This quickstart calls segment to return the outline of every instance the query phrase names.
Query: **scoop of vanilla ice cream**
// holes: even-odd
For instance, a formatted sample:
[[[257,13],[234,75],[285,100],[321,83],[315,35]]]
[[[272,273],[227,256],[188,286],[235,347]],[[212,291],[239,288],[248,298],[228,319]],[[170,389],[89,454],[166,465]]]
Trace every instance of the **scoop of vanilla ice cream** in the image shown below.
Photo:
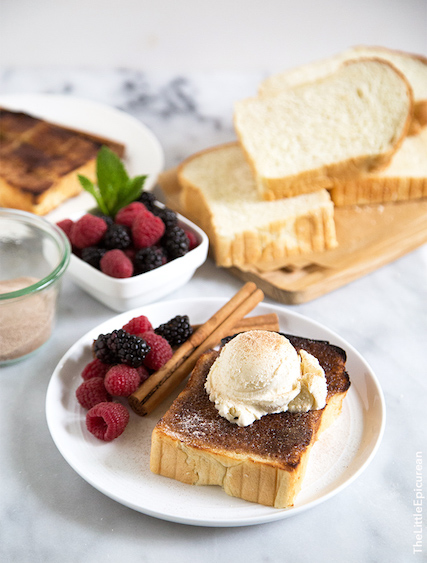
[[[301,357],[286,337],[274,332],[259,330],[254,330],[239,334],[225,345],[210,370],[205,385],[206,390],[220,415],[240,426],[246,426],[265,415],[287,411],[296,412],[306,412],[311,409],[319,409],[325,406],[327,390],[325,374],[316,358],[301,349]]]

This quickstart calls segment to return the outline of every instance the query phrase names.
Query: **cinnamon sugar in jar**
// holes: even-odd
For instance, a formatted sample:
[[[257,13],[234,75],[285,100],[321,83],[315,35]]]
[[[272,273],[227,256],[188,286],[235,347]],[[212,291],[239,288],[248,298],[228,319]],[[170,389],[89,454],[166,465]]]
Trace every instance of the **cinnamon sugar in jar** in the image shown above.
[[[25,358],[47,341],[52,333],[61,278],[68,265],[70,257],[70,245],[62,230],[46,220],[33,214],[21,211],[0,208],[0,366]]]

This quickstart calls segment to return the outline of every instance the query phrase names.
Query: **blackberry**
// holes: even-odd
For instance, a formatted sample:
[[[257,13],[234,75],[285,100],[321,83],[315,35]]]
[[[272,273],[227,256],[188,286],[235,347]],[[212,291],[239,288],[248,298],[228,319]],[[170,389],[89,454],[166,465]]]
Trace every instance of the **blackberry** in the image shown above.
[[[193,331],[189,321],[189,317],[186,315],[182,316],[178,315],[166,323],[162,324],[153,331],[167,340],[171,347],[176,347],[182,344],[192,335]]]
[[[99,211],[95,212],[92,214],[95,215],[98,217],[102,218],[106,223],[108,227],[109,227],[114,224],[114,221],[112,217],[103,213]]]
[[[145,340],[137,336],[128,333],[121,328],[105,335],[100,335],[94,343],[93,348],[94,353],[97,358],[104,363],[115,364],[123,363],[132,367],[139,367],[150,350],[150,347]]]
[[[124,225],[116,224],[112,224],[108,229],[104,236],[103,240],[104,244],[107,249],[118,249],[123,250],[129,247],[132,242],[131,237],[128,230]]]
[[[150,247],[146,247],[141,249],[136,252],[134,260],[135,275],[147,272],[157,268],[164,263],[165,257],[161,249],[157,247],[152,246]]]
[[[108,343],[108,339],[111,334],[100,334],[93,344],[93,355],[103,363],[108,364],[112,364],[117,363],[117,358],[115,353],[109,348]]]
[[[119,363],[123,363],[132,367],[139,367],[150,350],[149,346],[145,340],[135,335],[131,335],[122,329],[119,329],[112,332],[108,340],[108,346],[118,356]]]
[[[178,218],[176,213],[171,209],[166,207],[164,208],[156,208],[151,212],[161,218],[165,225],[166,229],[169,229],[177,225]]]
[[[222,347],[224,346],[230,341],[238,335],[238,333],[235,333],[237,334],[227,336],[221,339],[220,346]]]
[[[147,209],[151,212],[153,212],[153,209],[157,210],[159,208],[154,204],[157,200],[154,194],[150,192],[147,192],[143,191],[137,201],[139,201],[144,204]]]
[[[81,259],[89,264],[99,270],[100,268],[100,261],[102,257],[105,253],[106,249],[98,247],[93,246],[82,249],[81,254]]]
[[[167,230],[161,240],[161,244],[165,251],[169,260],[173,260],[180,257],[185,255],[189,249],[189,240],[185,232],[180,226],[175,226]]]

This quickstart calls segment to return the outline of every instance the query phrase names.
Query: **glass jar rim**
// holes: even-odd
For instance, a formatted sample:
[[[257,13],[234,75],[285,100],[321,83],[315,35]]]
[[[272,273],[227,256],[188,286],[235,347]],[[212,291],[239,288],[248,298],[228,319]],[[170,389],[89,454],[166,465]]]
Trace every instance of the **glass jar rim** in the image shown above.
[[[66,270],[70,261],[71,251],[71,247],[68,238],[62,229],[55,224],[48,221],[42,217],[25,211],[6,208],[0,208],[0,218],[16,219],[22,223],[31,224],[41,229],[51,236],[60,251],[61,257],[56,267],[46,276],[36,282],[21,289],[5,293],[0,293],[0,301],[4,301],[29,295],[43,290],[52,284],[62,276]]]

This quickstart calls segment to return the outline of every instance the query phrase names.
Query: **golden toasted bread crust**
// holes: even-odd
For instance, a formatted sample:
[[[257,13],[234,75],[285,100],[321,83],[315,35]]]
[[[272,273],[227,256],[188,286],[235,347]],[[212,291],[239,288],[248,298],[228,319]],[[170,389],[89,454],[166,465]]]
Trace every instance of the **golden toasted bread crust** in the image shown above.
[[[15,112],[0,108],[0,206],[13,207],[40,214],[45,214],[66,199],[77,194],[82,190],[76,174],[86,174],[94,180],[96,155],[102,145],[107,145],[121,157],[124,153],[124,146],[111,140],[56,125],[22,112]]]

